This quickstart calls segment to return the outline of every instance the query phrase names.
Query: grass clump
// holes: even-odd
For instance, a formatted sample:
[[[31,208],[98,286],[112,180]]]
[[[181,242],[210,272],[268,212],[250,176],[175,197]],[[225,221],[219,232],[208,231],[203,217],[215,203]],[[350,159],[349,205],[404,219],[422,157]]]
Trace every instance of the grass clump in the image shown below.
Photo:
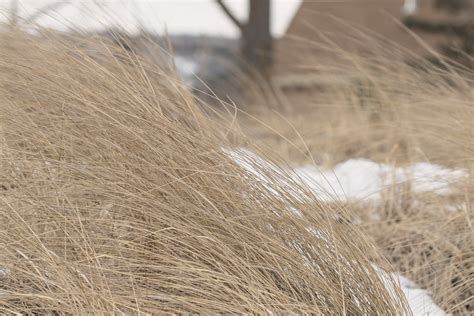
[[[381,311],[388,314],[399,314],[405,309],[404,300],[387,290],[384,283],[394,281],[381,279],[371,263],[384,264],[373,247],[357,229],[339,222],[331,209],[319,204],[304,187],[296,196],[279,180],[281,176],[250,159],[249,163],[269,179],[266,185],[233,162],[222,148],[228,147],[225,137],[227,125],[221,125],[205,116],[190,95],[173,76],[147,63],[138,56],[104,41],[92,42],[79,38],[49,36],[41,38],[10,31],[0,34],[0,154],[2,191],[0,197],[0,309],[2,313],[79,314],[228,313],[258,313],[375,314]],[[299,209],[304,216],[293,215],[289,209]],[[285,198],[275,198],[275,193]]]

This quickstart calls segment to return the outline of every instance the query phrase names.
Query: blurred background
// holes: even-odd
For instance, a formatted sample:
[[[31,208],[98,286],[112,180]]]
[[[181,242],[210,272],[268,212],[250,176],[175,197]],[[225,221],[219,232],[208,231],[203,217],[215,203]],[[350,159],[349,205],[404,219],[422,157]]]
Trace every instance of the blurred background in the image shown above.
[[[112,1],[108,0],[63,1],[51,0],[0,0],[1,20],[15,26],[20,25],[26,29],[34,25],[62,32],[78,32],[93,36],[109,36],[128,43],[129,48],[141,51],[154,58],[172,55],[179,74],[189,86],[204,90],[201,80],[218,95],[235,95],[239,82],[236,78],[236,74],[255,72],[265,81],[270,81],[289,90],[303,86],[324,84],[324,79],[307,78],[308,68],[314,69],[331,64],[340,64],[344,57],[335,50],[375,56],[381,52],[374,44],[374,37],[379,41],[392,43],[399,49],[410,50],[412,59],[423,57],[433,59],[433,50],[472,68],[474,7],[473,0],[362,0],[340,1],[284,0],[157,0],[153,1],[127,0]]]

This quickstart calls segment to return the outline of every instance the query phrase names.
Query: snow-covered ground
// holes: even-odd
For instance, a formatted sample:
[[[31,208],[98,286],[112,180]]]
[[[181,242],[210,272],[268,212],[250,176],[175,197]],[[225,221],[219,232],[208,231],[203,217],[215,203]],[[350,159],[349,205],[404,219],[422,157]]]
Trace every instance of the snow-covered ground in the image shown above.
[[[434,303],[430,295],[430,293],[422,289],[412,281],[400,274],[396,273],[388,273],[373,264],[373,268],[376,270],[388,291],[396,301],[399,301],[396,295],[396,291],[392,286],[390,279],[395,280],[399,285],[403,293],[414,316],[442,316],[447,315],[444,311]]]
[[[450,186],[466,176],[468,171],[448,169],[438,165],[429,163],[418,163],[404,167],[396,167],[392,165],[381,164],[365,159],[351,159],[337,165],[333,170],[325,170],[318,167],[309,165],[297,168],[294,170],[308,186],[315,191],[316,195],[324,200],[330,200],[335,198],[339,200],[379,200],[382,192],[384,188],[410,181],[411,189],[416,193],[425,193],[430,192],[441,195],[449,194],[450,190]]]
[[[402,168],[363,159],[352,159],[337,165],[333,170],[327,170],[314,166],[305,166],[289,170],[285,170],[273,164],[267,160],[246,149],[240,148],[232,150],[223,149],[238,165],[261,181],[270,191],[279,194],[271,186],[272,181],[268,180],[262,172],[260,168],[271,170],[273,175],[278,174],[282,175],[281,183],[286,187],[297,183],[312,189],[317,197],[324,201],[368,200],[375,203],[380,197],[380,193],[384,187],[405,182],[411,181],[413,190],[420,193],[429,192],[442,195],[450,192],[450,186],[468,175],[467,171],[449,169],[438,165],[427,163],[419,163]],[[396,273],[388,273],[379,268],[375,267],[390,293],[396,293],[388,281],[389,276],[398,281],[414,316],[440,316],[447,314],[434,303],[429,293],[404,276]],[[298,214],[298,210],[291,210]],[[322,235],[316,231],[318,236]]]
[[[444,311],[434,303],[430,295],[427,291],[420,288],[413,282],[407,278],[399,274],[393,274],[395,278],[397,278],[400,284],[400,286],[407,299],[410,308],[414,316],[440,316],[447,315]]]
[[[49,7],[47,14],[41,15],[34,21],[42,26],[65,31],[71,28],[87,31],[100,31],[112,27],[117,27],[130,33],[135,33],[143,29],[160,34],[166,31],[169,34],[179,34],[210,35],[237,38],[239,34],[239,30],[223,12],[215,0],[76,0],[64,1],[64,5],[50,6],[61,1],[55,0],[18,0],[18,16],[24,20],[28,20],[39,11]],[[272,0],[271,13],[271,31],[276,38],[283,35],[301,4],[303,0]],[[247,18],[248,10],[248,0],[228,0],[223,2],[228,6],[235,16],[243,21]],[[12,9],[12,0],[0,0],[0,22],[9,20]]]
[[[308,165],[294,168],[285,172],[285,177],[291,177],[291,179],[282,179],[282,183],[288,184],[296,182],[311,189],[321,201],[366,201],[377,202],[381,197],[381,192],[386,188],[398,184],[402,184],[409,181],[414,193],[425,193],[430,192],[440,195],[444,195],[450,193],[452,185],[464,178],[468,177],[468,172],[464,170],[449,169],[438,165],[424,162],[402,167],[378,163],[365,159],[351,159],[337,165],[332,169],[326,169],[313,165]],[[242,167],[259,178],[261,182],[266,182],[264,175],[252,166],[257,165],[281,173],[281,169],[247,149],[239,148],[230,151],[226,150],[230,157]]]

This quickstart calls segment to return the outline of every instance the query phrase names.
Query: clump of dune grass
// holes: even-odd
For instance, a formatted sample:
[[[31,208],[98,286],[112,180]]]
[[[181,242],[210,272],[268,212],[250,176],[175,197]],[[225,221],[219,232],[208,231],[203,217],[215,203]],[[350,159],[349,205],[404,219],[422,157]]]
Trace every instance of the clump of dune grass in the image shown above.
[[[33,36],[9,30],[0,34],[0,161],[1,165],[0,222],[0,307],[1,313],[72,314],[237,313],[282,313],[352,314],[403,313],[406,305],[395,284],[395,293],[389,291],[378,273],[372,264],[385,265],[374,248],[359,231],[341,221],[345,214],[344,209],[324,208],[305,188],[299,188],[297,194],[279,180],[276,169],[266,169],[250,159],[249,163],[269,179],[265,185],[230,159],[224,148],[230,148],[225,138],[230,125],[216,123],[204,115],[189,92],[183,88],[173,75],[148,64],[138,56],[104,41],[93,42],[77,37]],[[297,209],[303,215],[295,215],[290,209]]]

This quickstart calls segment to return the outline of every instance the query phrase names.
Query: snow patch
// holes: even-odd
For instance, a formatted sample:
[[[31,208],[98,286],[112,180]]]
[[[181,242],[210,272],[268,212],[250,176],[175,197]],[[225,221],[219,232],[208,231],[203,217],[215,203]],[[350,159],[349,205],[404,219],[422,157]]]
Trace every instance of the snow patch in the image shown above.
[[[410,182],[414,192],[419,193],[424,193],[431,192],[440,195],[445,195],[451,192],[450,186],[468,175],[467,171],[449,169],[438,165],[424,162],[405,167],[397,167],[390,165],[377,163],[369,160],[361,159],[351,159],[347,161],[339,164],[332,170],[323,170],[316,166],[305,166],[294,169],[295,171],[307,185],[315,191],[322,200],[329,201],[335,199],[342,201],[351,200],[379,200],[383,189],[390,186],[402,184],[406,182]]]
[[[425,193],[429,192],[441,195],[445,195],[451,193],[451,186],[462,179],[468,177],[468,171],[450,169],[434,164],[423,162],[404,167],[398,167],[386,164],[382,164],[364,159],[351,159],[339,164],[332,169],[324,169],[313,165],[309,165],[284,171],[268,161],[248,150],[240,148],[226,151],[232,159],[244,169],[260,179],[266,186],[271,188],[271,181],[266,180],[261,170],[267,170],[283,174],[282,182],[289,186],[293,183],[298,183],[311,189],[320,200],[328,202],[335,201],[363,200],[375,202],[381,199],[381,193],[384,188],[409,182],[413,191],[417,193]]]
[[[377,266],[373,264],[372,266],[379,276],[385,287],[395,301],[400,302],[396,291],[391,280],[394,280],[400,287],[405,297],[413,316],[442,316],[447,315],[443,310],[434,303],[428,291],[422,289],[412,281],[398,273],[388,273]]]
[[[392,277],[398,280],[399,285],[405,296],[411,310],[414,316],[442,316],[447,315],[444,311],[434,303],[431,297],[429,292],[420,288],[412,281],[402,275],[395,273],[391,273]]]

